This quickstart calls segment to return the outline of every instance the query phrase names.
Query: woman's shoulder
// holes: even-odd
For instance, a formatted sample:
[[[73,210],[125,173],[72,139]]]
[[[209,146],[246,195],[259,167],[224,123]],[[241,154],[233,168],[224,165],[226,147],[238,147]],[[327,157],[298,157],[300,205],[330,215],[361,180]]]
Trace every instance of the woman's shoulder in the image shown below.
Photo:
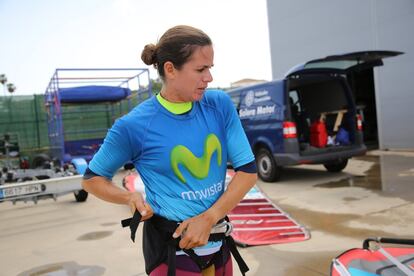
[[[119,119],[124,122],[122,123],[127,123],[125,124],[132,123],[137,124],[146,122],[148,119],[155,115],[157,111],[157,107],[154,103],[153,101],[153,97],[150,98],[140,103],[135,107],[128,113]]]
[[[205,93],[202,101],[209,105],[220,106],[222,106],[229,101],[231,101],[229,96],[224,90],[218,89],[207,89]]]

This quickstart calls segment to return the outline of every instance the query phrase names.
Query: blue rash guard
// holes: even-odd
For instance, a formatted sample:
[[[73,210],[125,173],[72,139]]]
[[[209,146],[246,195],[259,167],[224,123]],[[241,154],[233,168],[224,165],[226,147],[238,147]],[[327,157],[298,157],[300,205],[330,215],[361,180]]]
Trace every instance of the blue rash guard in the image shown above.
[[[193,103],[193,108],[187,113],[179,115],[173,114],[163,107],[155,97],[150,98],[135,108],[128,114],[117,120],[106,136],[103,144],[92,160],[89,165],[90,170],[99,175],[111,179],[116,171],[126,162],[132,160],[145,185],[146,199],[155,213],[170,220],[182,221],[195,216],[205,211],[215,203],[224,191],[227,161],[231,162],[234,167],[240,167],[255,160],[249,144],[231,100],[227,94],[218,90],[207,90],[200,101]]]

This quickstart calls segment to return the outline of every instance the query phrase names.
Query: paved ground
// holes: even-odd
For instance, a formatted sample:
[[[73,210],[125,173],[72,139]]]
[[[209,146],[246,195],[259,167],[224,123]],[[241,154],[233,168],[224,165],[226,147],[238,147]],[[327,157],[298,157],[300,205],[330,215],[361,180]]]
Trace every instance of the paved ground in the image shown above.
[[[250,275],[329,275],[330,260],[343,251],[353,247],[360,247],[363,239],[369,236],[382,236],[414,238],[414,154],[376,151],[362,158],[352,160],[345,171],[339,174],[329,174],[320,166],[306,166],[286,169],[282,181],[277,183],[257,183],[275,203],[311,231],[311,238],[307,241],[287,244],[242,248],[241,252],[251,269]],[[56,203],[52,200],[44,200],[35,205],[31,203],[18,203],[14,205],[8,202],[0,204],[0,275],[133,275],[144,275],[144,269],[140,242],[133,244],[129,239],[128,231],[120,227],[120,220],[130,215],[127,207],[105,203],[91,196],[85,203],[76,203],[72,195],[60,197]],[[123,173],[116,176],[119,184]],[[236,269],[235,275],[240,275]]]

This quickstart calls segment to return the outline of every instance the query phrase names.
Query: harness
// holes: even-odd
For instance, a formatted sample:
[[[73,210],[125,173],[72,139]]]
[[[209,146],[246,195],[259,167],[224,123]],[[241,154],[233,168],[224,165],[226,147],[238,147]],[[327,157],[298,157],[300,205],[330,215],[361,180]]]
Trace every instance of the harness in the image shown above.
[[[227,246],[230,252],[233,256],[238,265],[243,276],[249,269],[238,251],[234,240],[230,234],[232,230],[232,225],[227,217],[219,221],[212,229],[208,241],[222,241],[222,245],[219,251],[214,254],[213,258],[207,261],[195,253],[193,249],[183,249],[179,248],[180,237],[175,239],[172,236],[178,226],[178,222],[169,220],[158,215],[154,215],[149,219],[144,221],[143,238],[143,250],[145,262],[146,273],[149,274],[154,269],[166,260],[168,265],[168,276],[175,276],[176,266],[176,250],[183,250],[197,265],[202,270],[211,265],[216,259],[221,257],[223,261],[223,265],[225,265],[225,256],[223,253],[223,247]],[[131,232],[131,240],[135,243],[135,236],[142,217],[137,210],[132,217],[121,221],[123,227],[129,227]]]

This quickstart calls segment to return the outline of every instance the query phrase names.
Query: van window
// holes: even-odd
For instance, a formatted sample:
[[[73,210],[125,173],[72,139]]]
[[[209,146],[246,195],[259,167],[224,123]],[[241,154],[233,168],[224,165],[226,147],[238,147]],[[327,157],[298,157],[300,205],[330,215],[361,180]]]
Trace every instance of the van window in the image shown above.
[[[353,66],[357,65],[359,63],[355,60],[340,60],[338,61],[326,61],[314,62],[303,65],[305,66],[303,67],[307,69],[312,68],[325,68],[342,69],[346,69]]]
[[[292,111],[295,110],[297,112],[301,112],[302,110],[301,104],[300,103],[298,91],[294,90],[290,90],[292,91],[289,91],[289,103]]]
[[[317,114],[321,112],[325,112],[339,110],[348,108],[348,102],[344,88],[340,82],[336,81],[331,81],[319,83],[309,84],[301,88],[300,95],[301,102],[306,104],[305,108],[308,113]]]

